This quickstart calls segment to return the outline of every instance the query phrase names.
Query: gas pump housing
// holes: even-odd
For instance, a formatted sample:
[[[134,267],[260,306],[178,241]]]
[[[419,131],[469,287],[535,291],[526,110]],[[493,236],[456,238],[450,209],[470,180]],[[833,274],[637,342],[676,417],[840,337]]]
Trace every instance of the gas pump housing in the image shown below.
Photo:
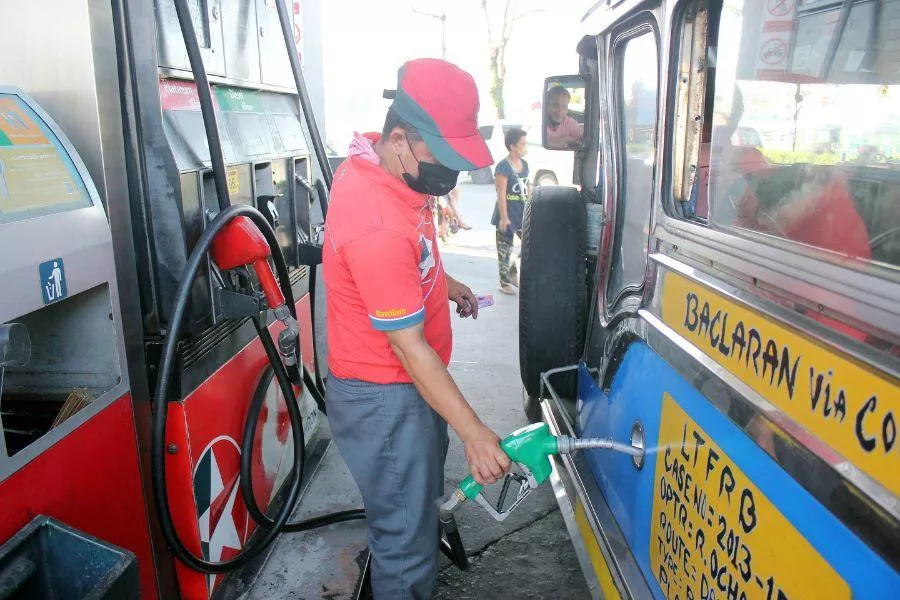
[[[0,323],[24,323],[31,335],[32,355],[27,367],[9,368],[0,385],[0,499],[0,541],[10,537],[36,513],[51,514],[67,524],[136,553],[139,561],[143,597],[209,598],[223,579],[175,566],[160,535],[151,498],[148,461],[150,401],[162,339],[167,331],[175,292],[191,250],[218,208],[198,96],[174,6],[169,0],[151,2],[78,0],[48,8],[27,0],[9,0],[1,11],[15,22],[0,39],[0,54],[18,58],[0,63],[0,86],[0,103],[9,99],[45,133],[60,162],[71,161],[71,179],[83,194],[81,203],[50,214],[34,212],[7,219],[1,192],[0,207]],[[314,230],[324,219],[308,184],[321,177],[297,94],[274,0],[192,0],[189,4],[215,102],[231,202],[255,206],[271,221],[288,266],[298,315],[304,368],[315,373],[314,336],[309,292],[311,268],[302,261],[301,244],[315,241]],[[179,531],[209,560],[224,560],[245,544],[254,531],[236,487],[242,417],[262,378],[267,361],[249,318],[229,318],[214,268],[208,263],[195,284],[170,397],[182,399],[169,404],[168,461],[170,500]],[[253,484],[259,498],[274,499],[290,465],[284,401],[272,385],[257,435],[260,461]],[[47,304],[39,293],[44,282],[56,283],[52,262],[57,259],[67,287],[65,297]],[[316,445],[317,410],[309,393],[300,398],[309,448]],[[42,414],[47,426],[31,427],[32,435],[10,444],[10,422]],[[70,404],[73,415],[50,427],[71,394],[84,388],[87,396]],[[291,3],[292,12],[299,20],[299,2]]]

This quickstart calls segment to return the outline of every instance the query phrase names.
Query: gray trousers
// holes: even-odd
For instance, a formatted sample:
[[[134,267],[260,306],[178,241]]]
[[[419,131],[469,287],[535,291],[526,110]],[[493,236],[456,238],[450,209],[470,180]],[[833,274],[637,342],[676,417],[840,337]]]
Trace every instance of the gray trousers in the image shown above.
[[[369,545],[372,555],[372,585],[375,600],[426,599],[431,597],[437,573],[439,528],[436,501],[443,493],[444,466],[448,442],[446,423],[424,400],[412,384],[376,384],[354,380],[342,380],[332,375],[328,379],[326,395],[327,415],[335,442],[361,492],[367,516]]]

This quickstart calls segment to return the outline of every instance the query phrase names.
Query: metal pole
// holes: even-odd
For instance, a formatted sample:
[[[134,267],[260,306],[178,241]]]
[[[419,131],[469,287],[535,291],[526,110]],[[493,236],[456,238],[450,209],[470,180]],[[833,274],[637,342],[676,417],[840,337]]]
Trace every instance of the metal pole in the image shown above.
[[[442,11],[440,17],[442,29],[441,39],[442,41],[442,59],[446,60],[447,56],[446,49],[446,13]]]

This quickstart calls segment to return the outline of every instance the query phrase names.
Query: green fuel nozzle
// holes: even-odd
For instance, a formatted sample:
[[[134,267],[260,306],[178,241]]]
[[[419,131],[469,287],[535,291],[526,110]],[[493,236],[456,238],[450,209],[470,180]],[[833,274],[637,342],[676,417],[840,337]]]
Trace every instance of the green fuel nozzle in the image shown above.
[[[510,459],[522,469],[522,474],[509,472],[504,479],[499,499],[496,505],[491,505],[482,493],[483,487],[475,481],[471,474],[461,481],[457,489],[446,498],[438,502],[442,520],[446,520],[468,500],[476,500],[495,520],[502,521],[529,495],[548,479],[552,471],[549,455],[570,454],[583,449],[606,449],[635,456],[641,455],[643,450],[630,445],[617,442],[609,438],[575,438],[568,436],[552,436],[547,423],[537,423],[516,430],[501,441],[500,446]],[[507,510],[503,508],[510,486],[515,481],[520,485],[515,501]]]

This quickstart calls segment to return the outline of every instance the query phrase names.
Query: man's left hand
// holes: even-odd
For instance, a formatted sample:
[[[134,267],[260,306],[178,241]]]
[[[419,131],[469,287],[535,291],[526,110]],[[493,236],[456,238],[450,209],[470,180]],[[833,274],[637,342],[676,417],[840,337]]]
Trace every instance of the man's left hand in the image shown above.
[[[451,301],[455,302],[457,306],[456,312],[460,317],[465,318],[471,316],[476,320],[478,315],[478,303],[474,294],[470,288],[447,275],[448,297]]]

